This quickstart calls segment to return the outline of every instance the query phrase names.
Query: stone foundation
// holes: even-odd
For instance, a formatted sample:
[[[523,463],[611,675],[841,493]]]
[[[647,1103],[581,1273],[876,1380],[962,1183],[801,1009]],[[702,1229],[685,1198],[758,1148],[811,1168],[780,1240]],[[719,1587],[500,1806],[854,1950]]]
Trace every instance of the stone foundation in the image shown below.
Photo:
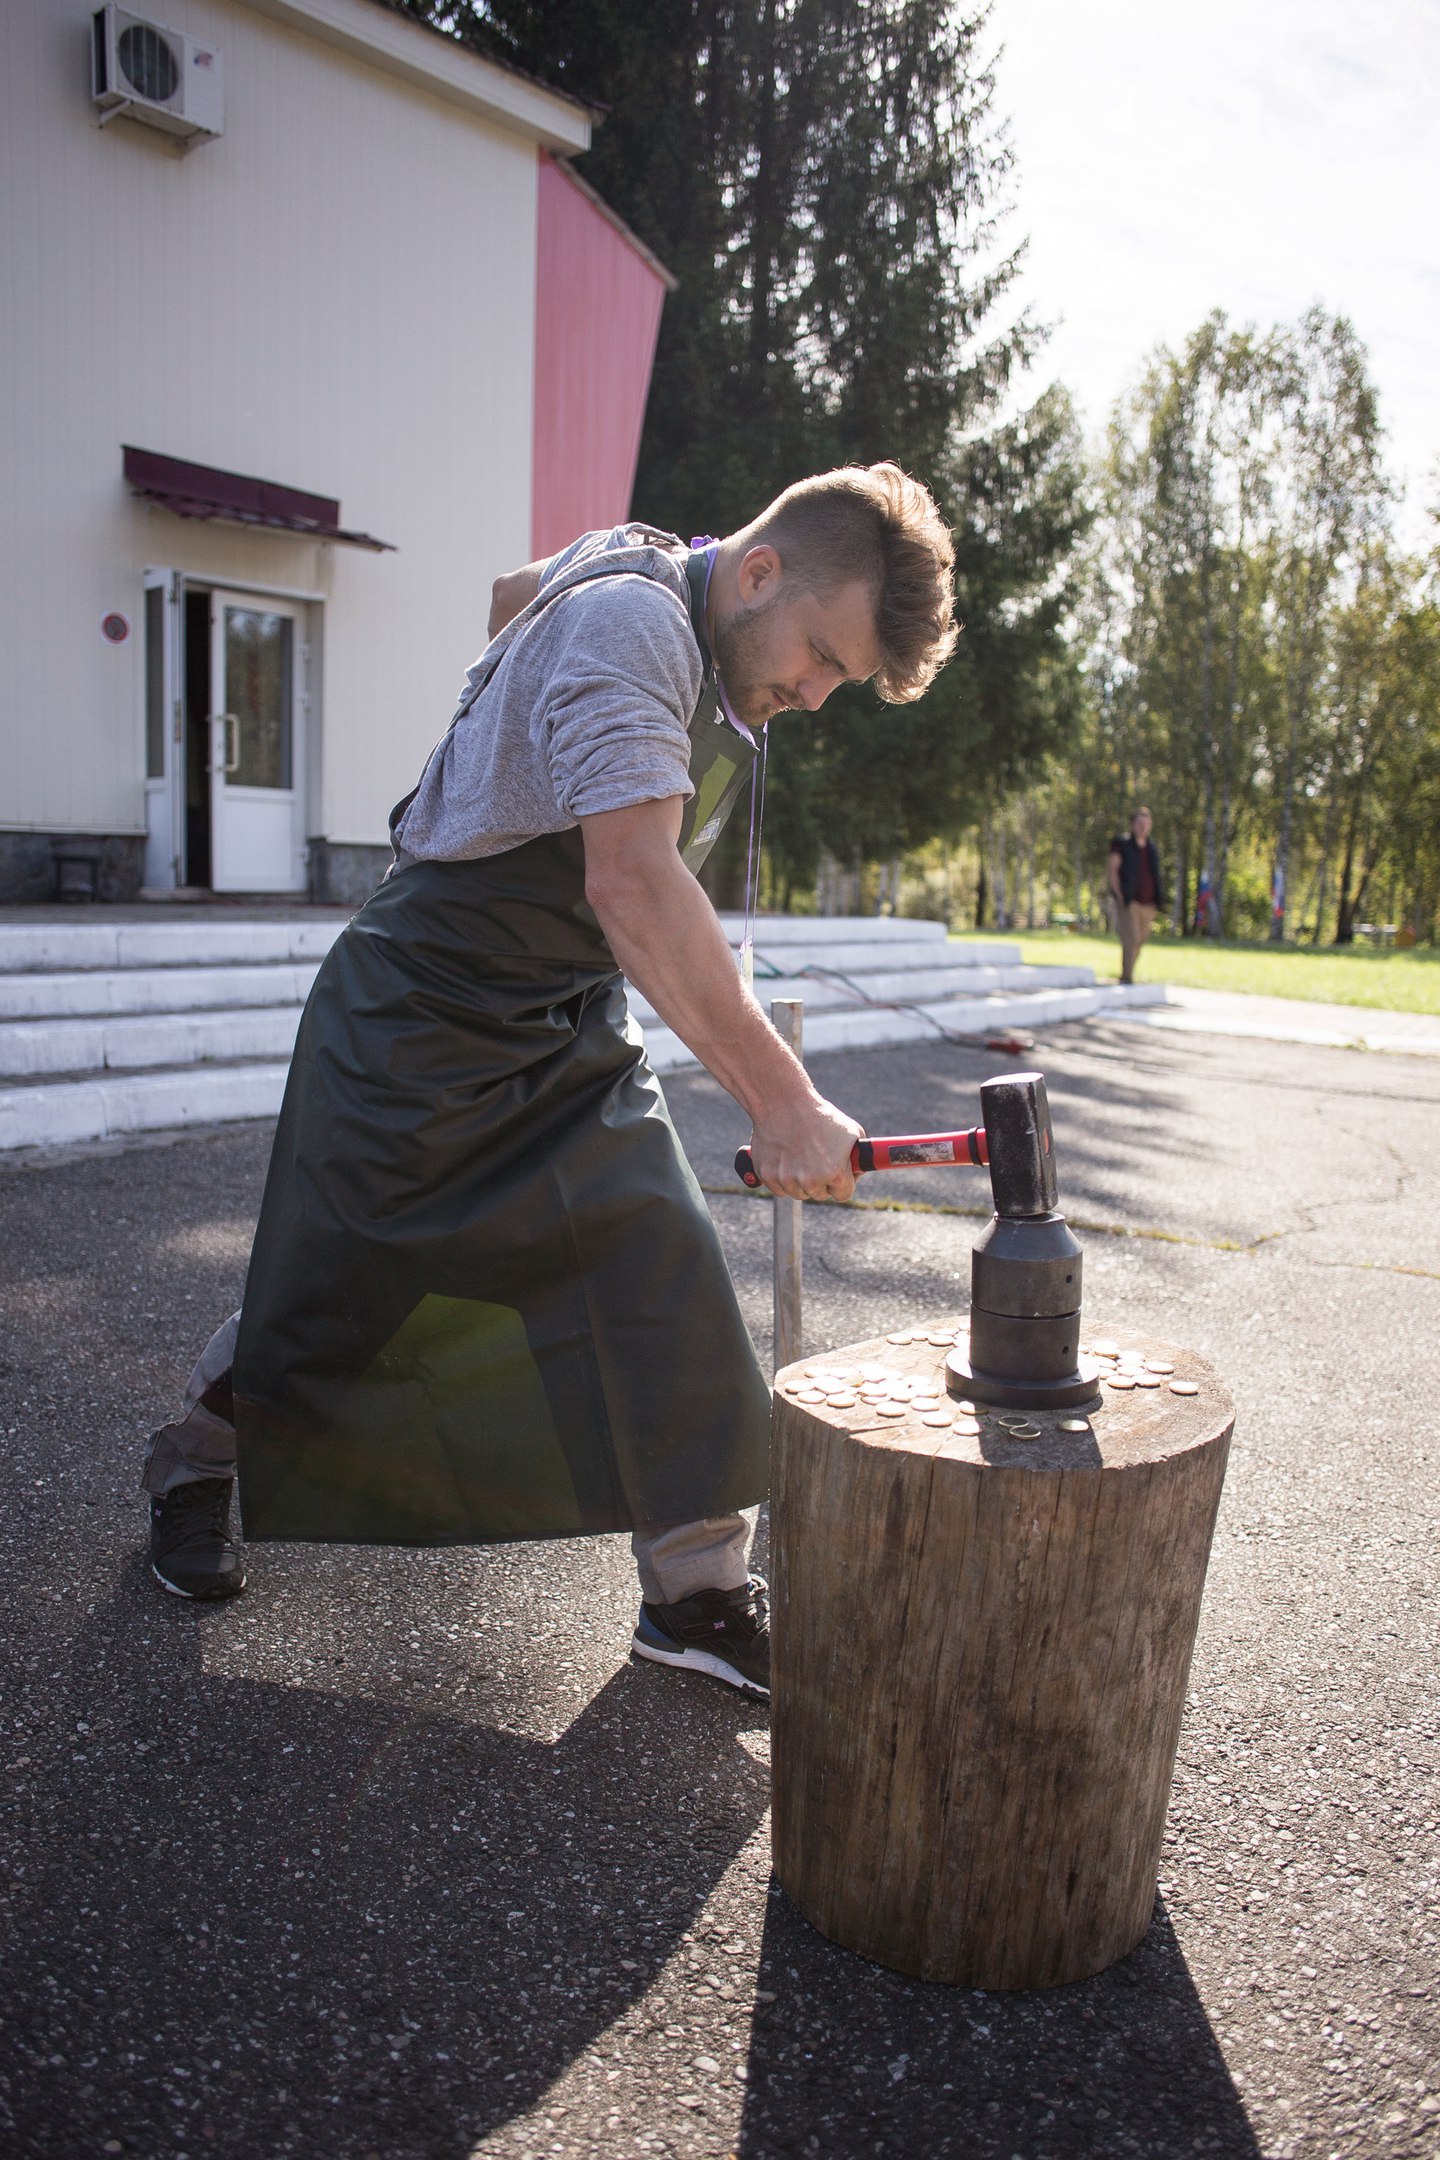
[[[316,837],[308,843],[309,899],[318,904],[359,908],[379,886],[393,858],[389,844],[339,843]]]
[[[0,832],[0,902],[46,904],[61,900],[80,902],[126,902],[135,900],[143,883],[144,836],[29,832]]]

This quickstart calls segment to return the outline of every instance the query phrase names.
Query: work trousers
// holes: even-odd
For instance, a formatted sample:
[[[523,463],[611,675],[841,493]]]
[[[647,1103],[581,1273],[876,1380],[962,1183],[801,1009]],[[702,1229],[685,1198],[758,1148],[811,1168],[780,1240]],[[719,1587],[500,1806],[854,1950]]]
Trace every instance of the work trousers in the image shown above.
[[[158,1498],[185,1484],[211,1478],[234,1478],[236,1471],[236,1436],[232,1423],[205,1404],[204,1396],[224,1384],[231,1369],[240,1315],[236,1313],[213,1335],[191,1373],[178,1418],[162,1426],[152,1437],[142,1479],[144,1490]],[[747,1583],[749,1526],[739,1513],[682,1523],[651,1525],[634,1533],[631,1542],[644,1600],[672,1605],[703,1589],[735,1590]]]
[[[1122,983],[1133,983],[1135,965],[1141,949],[1151,933],[1156,913],[1156,905],[1133,901],[1119,903],[1119,927],[1122,949]]]

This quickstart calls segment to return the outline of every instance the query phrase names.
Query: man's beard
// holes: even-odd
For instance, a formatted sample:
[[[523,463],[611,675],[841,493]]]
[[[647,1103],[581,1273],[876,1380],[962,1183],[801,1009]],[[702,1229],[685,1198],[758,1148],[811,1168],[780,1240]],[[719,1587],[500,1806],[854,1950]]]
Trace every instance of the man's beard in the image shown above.
[[[727,699],[736,716],[751,728],[764,725],[782,705],[777,704],[777,687],[765,679],[764,666],[765,620],[781,602],[778,594],[756,610],[737,609],[714,623],[714,640],[717,671]]]

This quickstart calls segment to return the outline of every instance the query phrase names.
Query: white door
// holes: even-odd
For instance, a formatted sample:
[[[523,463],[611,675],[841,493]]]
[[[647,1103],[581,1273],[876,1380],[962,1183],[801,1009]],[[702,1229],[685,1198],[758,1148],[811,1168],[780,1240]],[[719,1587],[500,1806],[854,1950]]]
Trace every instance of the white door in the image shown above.
[[[180,858],[180,837],[183,830],[183,710],[180,691],[180,577],[171,569],[147,569],[144,574],[144,710],[146,839],[144,881],[147,888],[170,889],[183,882],[184,870]]]
[[[306,885],[302,789],[303,745],[299,739],[303,697],[298,675],[303,659],[300,607],[267,597],[217,589],[211,594],[211,885],[216,891],[249,892],[301,891]]]

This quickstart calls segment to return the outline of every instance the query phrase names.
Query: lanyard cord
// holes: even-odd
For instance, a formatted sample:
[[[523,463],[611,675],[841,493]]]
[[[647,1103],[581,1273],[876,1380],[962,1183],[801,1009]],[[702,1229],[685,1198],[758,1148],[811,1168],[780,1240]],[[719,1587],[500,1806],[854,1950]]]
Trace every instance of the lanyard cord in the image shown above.
[[[754,925],[758,901],[766,769],[768,758],[768,725],[761,729],[760,751],[751,768],[750,813],[747,855],[745,906],[739,964],[743,982],[753,995],[754,969]],[[753,734],[739,721],[726,696],[718,665],[712,658],[718,705],[727,722],[753,744]],[[707,599],[718,543],[713,536],[701,535],[692,538],[691,549],[705,552],[707,560],[703,592]]]
[[[740,955],[740,969],[744,983],[753,995],[754,975],[754,929],[757,910],[763,828],[766,766],[768,761],[768,724],[761,732],[760,754],[751,767],[750,819],[747,855],[745,912]]]

